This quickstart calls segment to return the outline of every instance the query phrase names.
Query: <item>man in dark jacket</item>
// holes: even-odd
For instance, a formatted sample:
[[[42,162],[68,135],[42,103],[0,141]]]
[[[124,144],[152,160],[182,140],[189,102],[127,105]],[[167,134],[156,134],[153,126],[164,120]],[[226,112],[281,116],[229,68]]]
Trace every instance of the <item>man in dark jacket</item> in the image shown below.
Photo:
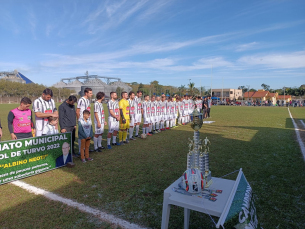
[[[61,133],[71,132],[72,134],[72,152],[74,157],[78,157],[80,156],[79,154],[75,154],[74,149],[75,136],[76,124],[76,112],[74,104],[77,102],[77,98],[75,96],[71,95],[71,96],[59,106],[59,124],[61,129]]]

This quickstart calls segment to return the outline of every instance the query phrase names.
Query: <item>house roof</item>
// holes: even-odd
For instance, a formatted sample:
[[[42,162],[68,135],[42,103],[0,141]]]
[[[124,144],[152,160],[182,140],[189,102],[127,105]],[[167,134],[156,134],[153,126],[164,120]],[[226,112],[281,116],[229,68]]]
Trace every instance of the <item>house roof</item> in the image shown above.
[[[268,91],[259,91],[255,92],[252,96],[254,98],[261,98],[267,96],[267,94],[270,92]]]
[[[267,93],[268,95],[269,91],[257,91],[255,92],[248,92],[250,93],[246,92],[244,93],[244,97],[260,98],[267,96]]]
[[[268,97],[276,97],[277,95],[277,93],[270,93],[269,92]]]
[[[278,95],[278,97],[276,98],[280,99],[284,99],[284,95]],[[285,95],[285,99],[286,99],[290,98],[291,100],[291,95]]]

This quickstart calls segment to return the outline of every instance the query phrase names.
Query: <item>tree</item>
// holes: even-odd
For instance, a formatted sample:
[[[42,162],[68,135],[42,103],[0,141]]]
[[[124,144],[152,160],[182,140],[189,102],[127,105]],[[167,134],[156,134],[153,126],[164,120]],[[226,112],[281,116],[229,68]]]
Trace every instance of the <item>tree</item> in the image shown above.
[[[194,82],[190,82],[188,85],[189,87],[189,91],[190,95],[193,95],[194,94],[193,90],[194,90],[195,83]]]
[[[118,87],[117,87],[116,91],[118,98],[121,98],[121,92],[125,91],[124,90],[124,88]]]
[[[180,85],[182,86],[178,87],[178,91],[180,95],[181,96],[185,94],[186,93],[186,89],[185,85]]]
[[[239,86],[238,89],[241,89],[243,93],[247,92],[249,90],[244,86]]]
[[[266,84],[263,83],[261,86],[265,91],[269,91],[270,90],[270,86]]]
[[[253,88],[252,88],[248,91],[251,92],[256,92],[257,90]]]

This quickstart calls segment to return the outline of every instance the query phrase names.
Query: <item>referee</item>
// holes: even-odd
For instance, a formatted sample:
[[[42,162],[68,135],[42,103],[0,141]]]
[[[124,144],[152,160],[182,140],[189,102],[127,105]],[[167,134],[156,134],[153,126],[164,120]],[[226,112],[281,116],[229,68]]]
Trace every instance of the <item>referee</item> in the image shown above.
[[[61,133],[71,132],[72,134],[72,152],[74,157],[78,157],[80,156],[79,154],[75,154],[74,147],[75,138],[76,122],[76,112],[74,104],[77,102],[77,98],[74,96],[72,95],[60,105],[58,109],[59,111],[59,124],[61,129]]]

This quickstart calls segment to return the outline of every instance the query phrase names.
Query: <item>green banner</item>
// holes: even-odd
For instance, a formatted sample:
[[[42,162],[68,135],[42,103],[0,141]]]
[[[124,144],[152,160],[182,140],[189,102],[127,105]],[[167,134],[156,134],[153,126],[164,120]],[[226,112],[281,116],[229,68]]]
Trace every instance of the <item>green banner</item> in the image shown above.
[[[24,139],[0,142],[0,185],[6,183],[51,170],[60,167],[65,166],[68,162],[72,162],[71,133],[61,133],[63,134],[58,134]]]
[[[260,229],[261,227],[258,221],[253,195],[252,189],[246,178],[243,173],[242,173],[236,192],[225,221],[224,228],[249,229]]]

